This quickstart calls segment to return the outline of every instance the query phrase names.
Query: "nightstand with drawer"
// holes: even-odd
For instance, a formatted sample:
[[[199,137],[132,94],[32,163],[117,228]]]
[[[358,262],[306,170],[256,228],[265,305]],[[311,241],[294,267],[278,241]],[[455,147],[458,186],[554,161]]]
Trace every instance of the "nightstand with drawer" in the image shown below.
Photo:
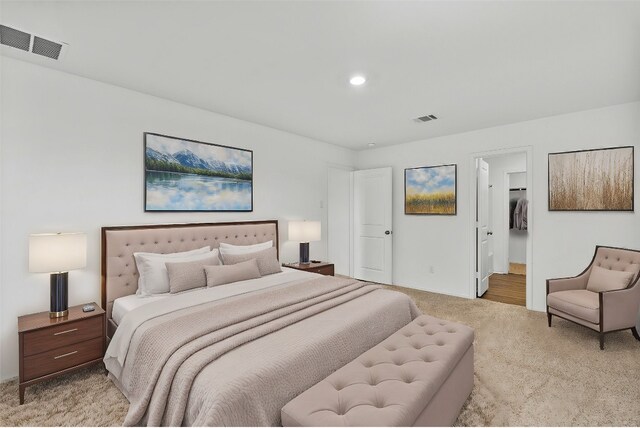
[[[24,403],[24,393],[27,386],[47,380],[94,364],[101,363],[104,355],[106,342],[105,329],[105,312],[97,304],[93,303],[95,310],[91,312],[82,312],[83,305],[70,307],[68,316],[60,318],[49,318],[49,312],[44,312],[18,317],[19,347],[19,386],[20,404]]]
[[[290,268],[300,270],[332,276],[334,275],[334,264],[330,263],[320,262],[311,262],[307,264],[296,263],[286,264],[283,266]]]

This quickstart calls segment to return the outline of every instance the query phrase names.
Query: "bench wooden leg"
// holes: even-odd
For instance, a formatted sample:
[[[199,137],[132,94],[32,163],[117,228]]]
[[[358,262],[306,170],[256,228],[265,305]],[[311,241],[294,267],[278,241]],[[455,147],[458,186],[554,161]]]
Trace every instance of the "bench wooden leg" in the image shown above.
[[[547,313],[548,323],[548,327],[551,327],[552,323],[552,315],[551,313]]]
[[[640,341],[640,335],[637,328],[636,327],[632,327],[631,330],[633,335],[636,340]]]
[[[26,386],[22,385],[19,385],[19,403],[20,405],[24,404],[24,400],[25,390]]]

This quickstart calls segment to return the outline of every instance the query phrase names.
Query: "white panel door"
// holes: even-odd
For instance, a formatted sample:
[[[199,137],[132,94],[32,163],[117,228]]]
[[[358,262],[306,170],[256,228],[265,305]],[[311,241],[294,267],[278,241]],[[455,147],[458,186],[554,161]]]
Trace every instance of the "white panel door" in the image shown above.
[[[477,296],[481,296],[488,290],[489,284],[489,243],[488,239],[489,235],[489,179],[489,164],[482,159],[478,159],[476,164],[477,174],[476,223],[476,241],[477,247],[476,252],[477,256],[476,261],[476,284]]]
[[[354,192],[354,204],[353,208],[354,220],[354,277],[363,280],[387,284],[392,284],[392,167],[357,171],[353,172]]]

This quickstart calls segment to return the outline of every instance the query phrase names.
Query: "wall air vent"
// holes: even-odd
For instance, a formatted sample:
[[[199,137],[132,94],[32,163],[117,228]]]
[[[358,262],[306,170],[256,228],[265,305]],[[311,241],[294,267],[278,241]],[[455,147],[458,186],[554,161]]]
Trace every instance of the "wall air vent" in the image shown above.
[[[4,25],[0,25],[0,44],[15,48],[38,55],[53,59],[58,60],[63,50],[65,44],[56,42],[19,30]]]
[[[57,60],[59,56],[63,45],[34,35],[34,40],[32,50],[33,53]]]
[[[29,52],[31,34],[26,33],[13,28],[2,25],[0,25],[0,44],[16,48],[22,50]]]
[[[426,122],[438,119],[435,115],[429,114],[431,115],[427,115],[414,119],[414,121],[419,122]]]

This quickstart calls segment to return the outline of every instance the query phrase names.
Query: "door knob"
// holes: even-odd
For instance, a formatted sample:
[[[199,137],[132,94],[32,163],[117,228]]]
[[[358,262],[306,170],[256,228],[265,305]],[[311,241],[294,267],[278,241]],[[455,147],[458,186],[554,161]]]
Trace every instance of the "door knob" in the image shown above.
[[[391,231],[387,230],[383,233],[385,233],[385,235],[390,235],[391,233]]]

